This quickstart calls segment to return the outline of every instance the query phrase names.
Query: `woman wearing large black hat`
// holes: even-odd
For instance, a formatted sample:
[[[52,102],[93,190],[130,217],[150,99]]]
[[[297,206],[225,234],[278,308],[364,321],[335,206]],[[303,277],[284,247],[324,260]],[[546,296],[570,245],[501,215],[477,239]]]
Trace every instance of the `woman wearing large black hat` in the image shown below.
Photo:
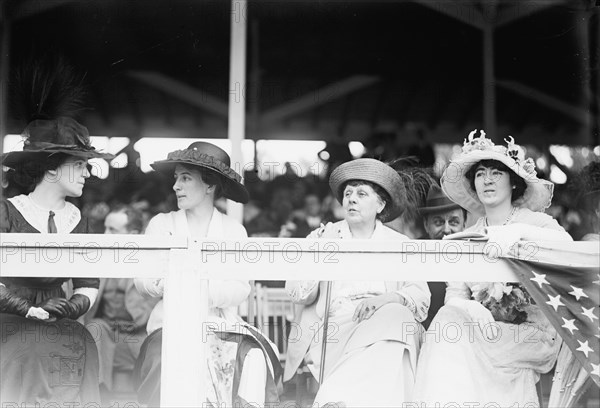
[[[68,299],[61,286],[69,278],[22,278],[0,277],[0,331],[2,339],[0,395],[2,402],[36,404],[41,402],[86,404],[99,401],[98,378],[98,356],[94,342],[85,328],[74,320],[83,315],[95,301],[99,284],[99,279],[72,278],[74,294]],[[54,100],[47,94],[45,99],[34,101],[34,114],[22,134],[23,150],[1,154],[2,165],[12,171],[15,180],[30,192],[0,201],[0,233],[88,233],[88,225],[78,208],[66,200],[67,197],[81,197],[86,180],[90,177],[87,159],[112,157],[98,151],[91,146],[88,130],[74,119],[57,113],[53,107],[44,104],[44,100]],[[39,82],[33,83],[33,93],[41,86],[47,89],[64,91],[69,85],[69,74],[64,71],[59,75],[37,75]],[[22,334],[21,329],[56,333],[58,337],[37,339]]]
[[[243,280],[209,281],[209,321],[231,333],[236,333],[235,340],[240,343],[234,347],[231,342],[235,339],[222,340],[215,335],[209,336],[207,341],[212,345],[206,362],[189,362],[206,368],[206,382],[214,386],[208,387],[208,400],[215,406],[232,406],[249,403],[261,406],[279,401],[275,383],[280,371],[278,356],[273,345],[258,331],[245,323],[237,313],[237,307],[248,297],[251,288],[248,281]],[[151,219],[145,234],[221,239],[247,239],[247,232],[241,224],[216,209],[214,200],[223,197],[242,203],[248,202],[248,192],[241,182],[241,178],[231,167],[229,155],[217,146],[204,142],[194,142],[188,148],[169,153],[166,159],[151,164],[154,169],[174,178],[173,190],[177,198],[178,211],[160,214]],[[150,317],[147,328],[149,335],[144,344],[136,368],[140,381],[138,392],[139,401],[156,407],[160,401],[160,355],[162,340],[162,301],[157,304]],[[145,279],[135,279],[136,286],[142,293],[156,297],[162,297],[164,290],[163,280]],[[235,370],[225,370],[220,361],[235,361]],[[245,355],[240,354],[247,346],[251,350]],[[234,376],[240,380],[234,382]]]

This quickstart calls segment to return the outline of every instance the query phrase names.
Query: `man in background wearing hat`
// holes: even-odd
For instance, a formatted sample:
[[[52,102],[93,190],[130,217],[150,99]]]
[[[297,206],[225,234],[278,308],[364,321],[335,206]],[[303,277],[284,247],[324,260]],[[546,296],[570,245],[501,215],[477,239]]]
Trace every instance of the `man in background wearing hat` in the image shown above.
[[[433,185],[427,194],[426,206],[419,209],[420,214],[423,216],[423,222],[425,230],[428,236],[423,238],[439,240],[448,235],[464,231],[467,214],[466,210],[450,200],[443,192],[439,186]],[[444,304],[446,285],[444,282],[428,282],[429,288],[431,292],[431,303],[427,319],[423,323],[426,329],[428,328],[435,315]]]

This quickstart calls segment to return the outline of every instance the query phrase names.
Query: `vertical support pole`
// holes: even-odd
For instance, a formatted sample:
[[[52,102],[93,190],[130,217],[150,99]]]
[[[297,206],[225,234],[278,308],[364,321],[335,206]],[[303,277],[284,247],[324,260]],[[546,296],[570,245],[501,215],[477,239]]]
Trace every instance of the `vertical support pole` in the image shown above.
[[[1,2],[0,5],[0,56],[0,153],[4,153],[4,138],[8,131],[7,121],[8,115],[8,86],[10,71],[10,44],[11,22],[6,14],[6,2]],[[0,199],[3,199],[3,190],[7,185],[7,180],[4,174],[0,174]]]
[[[588,16],[589,26],[588,37],[590,40],[590,50],[589,67],[591,76],[590,87],[590,91],[597,96],[591,99],[591,111],[590,113],[592,122],[590,140],[592,146],[600,145],[600,101],[597,99],[600,94],[600,70],[597,68],[600,64],[600,7],[592,7]]]
[[[247,4],[247,0],[232,0],[231,5],[231,25],[230,58],[229,94],[228,113],[228,138],[231,142],[232,148],[232,168],[237,171],[243,172],[244,165],[242,157],[241,144],[245,137],[245,109],[246,75],[246,38]],[[228,215],[242,223],[243,218],[243,205],[230,201],[228,203]]]
[[[248,95],[251,95],[250,103],[251,109],[251,126],[252,130],[251,137],[254,141],[254,161],[253,168],[257,170],[257,153],[256,144],[259,133],[260,125],[260,75],[259,52],[259,30],[258,21],[254,19],[251,25],[251,30],[252,34],[251,39],[252,43],[251,52],[251,78],[250,87]],[[255,280],[250,280],[251,292],[248,301],[248,324],[256,324],[254,320],[255,316],[255,305],[256,285]],[[256,304],[258,304],[258,298],[256,297]],[[261,331],[263,326],[258,326]],[[258,322],[262,322],[259,318]]]
[[[495,84],[494,61],[494,29],[493,24],[487,22],[483,30],[483,65],[484,69],[483,76],[483,92],[484,102],[483,106],[484,114],[484,127],[486,132],[494,138],[497,138],[496,131],[496,101]]]
[[[259,23],[256,18],[251,21],[251,72],[250,70],[251,82],[250,84],[251,88],[250,95],[252,95],[250,111],[251,109],[251,122],[252,126],[251,137],[254,141],[254,170],[258,169],[258,161],[256,143],[260,135],[260,108],[261,86],[260,57],[259,38]]]
[[[2,2],[0,5],[0,24],[1,28],[0,53],[0,153],[4,152],[4,138],[7,133],[8,89],[8,82],[10,70],[10,63],[9,59],[10,55],[10,41],[11,23],[5,11],[6,2]]]
[[[589,136],[593,141],[594,126],[592,116],[594,109],[592,89],[592,77],[594,74],[594,70],[590,64],[592,60],[590,46],[590,19],[592,14],[585,10],[576,10],[573,15],[573,22],[575,41],[578,47],[577,52],[581,56],[578,60],[578,71],[577,75],[581,78],[581,86],[582,86],[579,106],[585,114],[585,122],[583,125],[583,133],[580,140],[585,144]]]
[[[207,343],[206,339],[208,316],[208,281],[198,266],[202,267],[201,258],[202,254],[196,242],[188,242],[188,249],[171,249],[170,254],[169,270],[163,297],[163,332],[161,386],[161,407],[184,407],[188,408],[205,406],[207,399],[206,369]]]

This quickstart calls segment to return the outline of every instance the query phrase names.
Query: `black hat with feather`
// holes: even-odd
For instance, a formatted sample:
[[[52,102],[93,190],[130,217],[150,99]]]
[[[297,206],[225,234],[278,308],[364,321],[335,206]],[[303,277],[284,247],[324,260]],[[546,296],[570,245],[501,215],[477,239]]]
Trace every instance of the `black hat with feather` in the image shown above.
[[[88,129],[71,117],[79,111],[83,94],[82,81],[77,79],[73,73],[73,69],[60,58],[48,58],[28,65],[16,76],[16,85],[18,92],[16,96],[20,106],[21,115],[27,119],[28,123],[21,135],[23,139],[23,149],[19,151],[8,152],[1,155],[2,165],[13,169],[21,163],[28,161],[35,161],[59,153],[88,159],[95,158],[111,159],[115,156],[96,150],[91,144]]]

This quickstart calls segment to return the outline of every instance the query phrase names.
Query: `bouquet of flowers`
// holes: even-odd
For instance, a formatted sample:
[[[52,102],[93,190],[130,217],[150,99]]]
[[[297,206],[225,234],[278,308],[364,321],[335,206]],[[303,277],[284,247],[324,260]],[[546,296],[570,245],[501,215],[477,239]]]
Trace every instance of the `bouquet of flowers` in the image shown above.
[[[525,288],[518,283],[494,282],[477,283],[472,289],[472,298],[480,303],[485,307],[490,310],[495,320],[515,324],[520,324],[528,320],[527,308],[531,305],[535,303]]]

